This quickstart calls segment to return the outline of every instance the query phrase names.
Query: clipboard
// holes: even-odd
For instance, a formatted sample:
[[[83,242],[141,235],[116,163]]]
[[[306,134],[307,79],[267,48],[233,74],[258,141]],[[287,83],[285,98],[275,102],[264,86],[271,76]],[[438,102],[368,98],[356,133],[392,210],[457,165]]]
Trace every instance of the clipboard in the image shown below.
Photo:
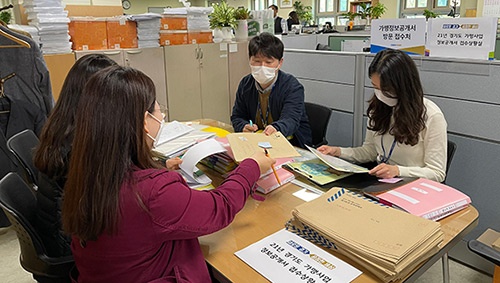
[[[272,146],[267,150],[271,158],[277,158],[298,157],[300,155],[281,132],[277,132],[270,135],[266,135],[263,133],[232,133],[227,135],[227,138],[233,152],[235,161],[240,162],[246,158],[250,157],[258,151],[264,151],[258,144],[263,142],[267,142]]]

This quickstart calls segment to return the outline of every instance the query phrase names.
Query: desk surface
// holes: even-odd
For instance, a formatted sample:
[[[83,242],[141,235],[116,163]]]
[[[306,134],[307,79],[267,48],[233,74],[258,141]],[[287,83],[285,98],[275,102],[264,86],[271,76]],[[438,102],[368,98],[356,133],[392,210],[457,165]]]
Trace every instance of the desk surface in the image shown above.
[[[269,281],[233,254],[251,244],[256,242],[283,228],[285,224],[291,217],[291,212],[294,207],[305,202],[291,194],[302,189],[290,183],[265,196],[266,200],[262,202],[249,198],[243,210],[238,213],[233,223],[224,229],[213,234],[198,238],[206,260],[214,270],[216,279],[232,282],[267,282]],[[466,235],[470,231],[477,225],[478,212],[473,206],[469,207],[452,215],[440,220],[444,234],[443,248],[435,255],[421,265],[406,281],[412,281],[417,278],[438,260]],[[352,282],[380,282],[376,277],[360,266],[355,264],[346,257],[341,254],[328,250],[334,255],[361,270],[364,273]]]

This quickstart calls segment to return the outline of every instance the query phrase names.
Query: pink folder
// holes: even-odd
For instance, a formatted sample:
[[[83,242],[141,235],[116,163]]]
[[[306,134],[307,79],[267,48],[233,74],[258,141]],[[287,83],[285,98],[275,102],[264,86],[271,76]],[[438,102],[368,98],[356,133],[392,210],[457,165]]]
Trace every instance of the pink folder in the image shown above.
[[[281,186],[278,183],[274,174],[267,174],[259,179],[257,182],[257,191],[261,192],[265,194],[266,194]],[[276,170],[277,174],[278,175],[282,185],[283,185],[289,182],[295,178],[293,174],[293,173],[290,172],[283,168],[280,168]]]
[[[407,184],[389,191],[376,195],[380,202],[390,206],[396,207],[418,216],[432,220],[438,220],[467,207],[471,201],[470,197],[456,189],[438,182],[421,178]]]

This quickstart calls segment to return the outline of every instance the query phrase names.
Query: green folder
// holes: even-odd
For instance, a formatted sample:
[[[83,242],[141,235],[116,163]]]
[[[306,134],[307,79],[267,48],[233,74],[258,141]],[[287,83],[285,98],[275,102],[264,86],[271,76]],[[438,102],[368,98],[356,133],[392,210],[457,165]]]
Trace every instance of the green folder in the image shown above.
[[[332,182],[342,179],[353,174],[352,172],[341,172],[334,169],[329,166],[319,159],[317,158],[315,159],[309,160],[301,162],[295,162],[289,163],[282,165],[284,166],[292,171],[297,173],[303,176],[317,184],[321,186],[325,185]]]

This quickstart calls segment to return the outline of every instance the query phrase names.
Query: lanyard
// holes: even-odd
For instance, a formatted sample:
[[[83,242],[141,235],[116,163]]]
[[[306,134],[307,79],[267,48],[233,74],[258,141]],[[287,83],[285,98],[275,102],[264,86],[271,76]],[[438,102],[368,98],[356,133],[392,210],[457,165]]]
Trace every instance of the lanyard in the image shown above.
[[[396,142],[395,137],[392,143],[392,145],[389,152],[388,156],[386,156],[386,153],[383,141],[383,135],[381,135],[381,144],[383,152],[383,156],[379,155],[378,154],[377,158],[380,164],[381,163],[387,163],[392,155],[394,149],[396,144]]]
[[[266,110],[265,117],[264,116],[262,112],[261,105],[261,92],[258,87],[257,89],[258,89],[259,96],[257,108],[259,116],[260,116],[263,126],[263,128],[266,128],[268,124],[268,119],[270,111],[270,98],[275,86],[275,84],[273,84],[271,88],[271,90],[268,97],[267,109]],[[264,121],[264,117],[265,119]]]
[[[270,109],[269,97],[268,100],[267,108],[265,116],[265,120],[264,121],[264,116],[262,112],[260,100],[260,96],[259,99],[257,107],[258,112],[262,122],[264,128],[267,127],[268,120]]]

